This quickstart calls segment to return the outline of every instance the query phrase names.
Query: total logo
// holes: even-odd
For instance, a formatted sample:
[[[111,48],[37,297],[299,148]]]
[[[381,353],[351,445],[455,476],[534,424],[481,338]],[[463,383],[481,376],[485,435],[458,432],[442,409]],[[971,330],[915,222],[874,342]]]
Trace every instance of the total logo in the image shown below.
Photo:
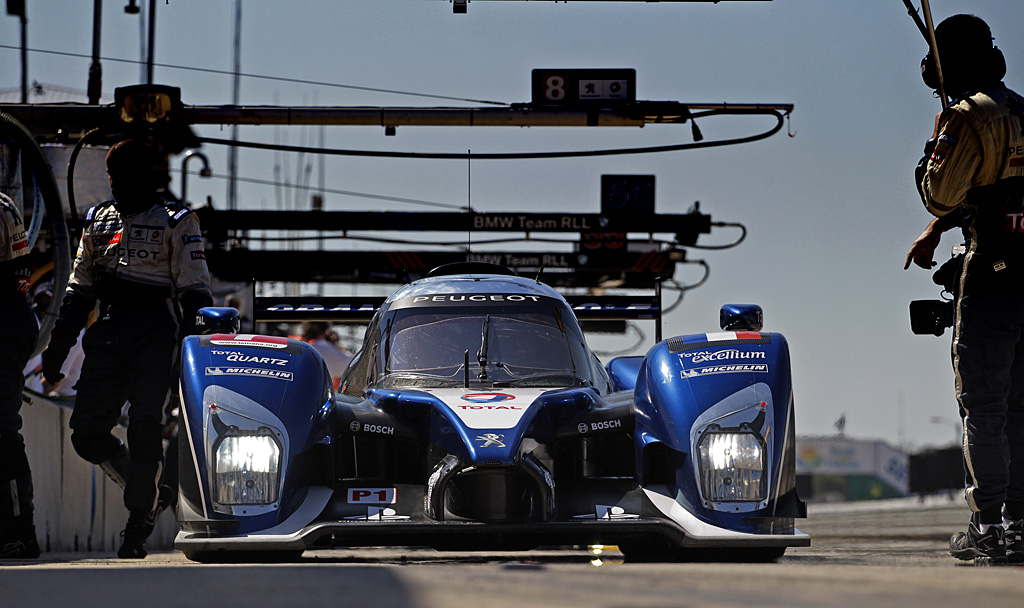
[[[461,395],[461,398],[466,401],[477,403],[488,403],[501,402],[515,399],[514,395],[504,393],[484,392],[479,393],[472,393]]]

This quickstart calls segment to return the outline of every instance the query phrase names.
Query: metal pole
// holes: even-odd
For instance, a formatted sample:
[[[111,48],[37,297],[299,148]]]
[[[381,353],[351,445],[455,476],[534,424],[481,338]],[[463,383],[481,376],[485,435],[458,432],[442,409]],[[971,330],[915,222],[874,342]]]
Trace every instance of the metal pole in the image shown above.
[[[944,86],[944,82],[938,48],[932,18],[930,7],[929,0],[922,0],[922,8],[928,33],[928,40],[935,63],[938,83],[938,90],[943,110],[948,105],[948,101]]]
[[[240,92],[240,45],[241,13],[242,9],[241,0],[236,0],[235,11],[233,57],[232,105],[238,108]],[[231,146],[228,150],[228,182],[227,205],[229,210],[235,210],[237,206],[237,162],[238,152],[237,147]],[[238,124],[233,124],[231,131],[231,141],[238,141]]]
[[[21,34],[21,103],[28,103],[28,89],[27,32],[27,5],[23,10],[20,16]]]
[[[155,40],[155,22],[156,0],[150,0],[149,9],[148,53],[147,54],[147,84],[153,84]]]
[[[92,51],[92,59],[89,69],[87,90],[88,94],[88,104],[97,105],[100,100],[102,88],[102,68],[100,60],[101,21],[102,13],[102,0],[94,0],[93,38]]]

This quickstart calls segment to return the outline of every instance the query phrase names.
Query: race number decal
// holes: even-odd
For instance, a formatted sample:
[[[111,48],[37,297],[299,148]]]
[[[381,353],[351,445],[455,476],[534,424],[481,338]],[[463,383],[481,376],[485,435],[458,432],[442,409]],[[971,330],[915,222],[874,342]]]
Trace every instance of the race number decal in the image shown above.
[[[536,105],[552,105],[569,106],[582,104],[619,105],[634,102],[636,98],[635,86],[636,80],[636,70],[631,68],[624,69],[533,69],[531,77],[532,103]]]
[[[348,488],[347,501],[350,504],[395,504],[397,499],[396,488]]]

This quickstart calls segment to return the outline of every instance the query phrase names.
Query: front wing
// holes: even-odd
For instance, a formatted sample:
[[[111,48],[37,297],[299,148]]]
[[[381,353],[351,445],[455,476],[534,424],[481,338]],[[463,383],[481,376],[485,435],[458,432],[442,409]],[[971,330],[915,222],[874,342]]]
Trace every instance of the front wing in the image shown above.
[[[439,549],[492,549],[525,550],[539,546],[604,544],[609,545],[656,539],[675,547],[724,549],[801,547],[810,545],[810,537],[793,527],[792,521],[781,518],[775,524],[777,531],[762,533],[739,532],[712,525],[697,518],[667,494],[664,487],[636,488],[622,502],[638,504],[640,513],[630,513],[620,507],[599,505],[595,513],[576,516],[570,520],[514,523],[489,523],[470,521],[433,521],[401,514],[394,509],[382,506],[369,508],[364,519],[343,519],[323,517],[337,498],[336,491],[325,487],[312,487],[299,508],[283,522],[271,528],[244,534],[231,534],[231,521],[190,522],[190,529],[179,531],[174,543],[175,548],[186,553],[231,551],[299,551],[320,547],[399,546],[427,546]]]

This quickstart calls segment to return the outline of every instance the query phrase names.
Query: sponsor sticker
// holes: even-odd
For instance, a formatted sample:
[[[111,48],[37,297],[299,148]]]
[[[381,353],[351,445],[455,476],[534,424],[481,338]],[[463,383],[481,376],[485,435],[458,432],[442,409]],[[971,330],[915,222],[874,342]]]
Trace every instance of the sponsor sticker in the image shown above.
[[[506,446],[503,442],[504,434],[487,433],[476,437],[476,440],[481,442],[479,447],[483,448],[492,447],[505,448]]]
[[[718,332],[685,336],[681,339],[670,339],[668,344],[670,352],[680,352],[724,346],[732,344],[771,344],[771,335],[752,331],[730,331],[728,332]]]
[[[681,370],[681,377],[684,379],[701,377],[711,375],[729,373],[768,373],[768,364],[734,364],[732,365],[717,365],[693,369],[685,369]]]
[[[387,507],[381,507],[369,506],[366,515],[348,516],[344,518],[345,520],[362,521],[401,521],[410,519],[409,515],[399,515],[393,508]]]
[[[349,426],[350,429],[353,433],[360,432],[384,435],[394,435],[395,427],[379,424],[365,423],[361,423],[358,421],[352,421]]]
[[[289,360],[285,359],[270,357],[251,355],[230,351],[211,350],[212,355],[224,356],[226,361],[237,363],[245,363],[284,366],[288,364]]]
[[[250,334],[215,334],[210,337],[210,344],[221,346],[242,347],[244,346],[277,349],[286,349],[288,346],[287,338],[271,336],[262,336]]]
[[[470,393],[461,395],[461,398],[466,401],[470,401],[476,403],[490,403],[506,401],[515,399],[515,396],[507,393],[483,392],[478,393]]]
[[[453,305],[459,306],[472,305],[511,305],[524,304],[533,305],[547,301],[552,302],[556,300],[544,296],[527,294],[487,293],[466,293],[462,294],[430,294],[407,297],[393,303],[392,308],[418,307]]]
[[[264,368],[223,367],[207,367],[205,370],[205,375],[210,376],[223,376],[227,375],[236,376],[261,377],[292,381],[294,377],[294,372]]]
[[[206,259],[205,255],[205,251],[192,251],[190,253],[191,259],[196,260],[204,260]]]
[[[627,513],[622,507],[610,505],[603,505],[597,504],[593,513],[582,514],[573,516],[573,519],[588,519],[611,520],[638,519],[640,515]]]
[[[590,430],[594,431],[599,430],[604,430],[616,428],[620,428],[622,424],[621,420],[617,419],[609,420],[593,422],[590,423]]]
[[[164,227],[154,226],[137,225],[131,227],[129,242],[151,244],[160,244],[163,240]]]
[[[396,488],[349,488],[347,494],[347,502],[350,504],[395,504],[397,500],[397,495]]]
[[[694,364],[718,361],[750,359],[765,359],[767,354],[763,351],[743,351],[736,349],[726,349],[718,351],[705,351],[707,350],[685,352],[680,355],[683,359],[688,359]]]
[[[187,234],[182,236],[182,243],[186,246],[190,244],[202,242],[202,236],[198,234]]]

